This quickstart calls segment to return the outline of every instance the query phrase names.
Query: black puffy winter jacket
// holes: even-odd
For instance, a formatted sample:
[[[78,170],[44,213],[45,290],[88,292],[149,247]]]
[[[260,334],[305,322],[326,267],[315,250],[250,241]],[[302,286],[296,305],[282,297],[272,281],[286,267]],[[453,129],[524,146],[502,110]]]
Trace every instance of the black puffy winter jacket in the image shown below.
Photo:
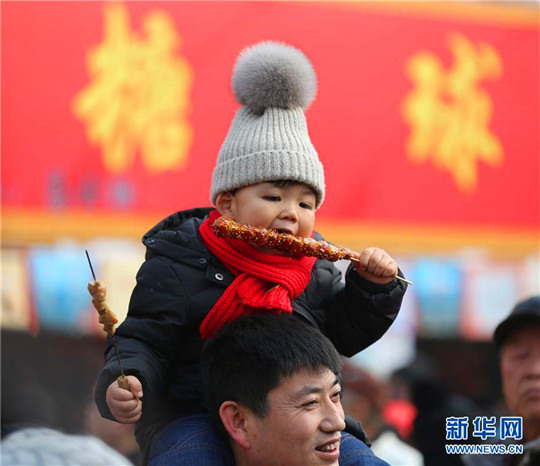
[[[137,282],[131,297],[127,318],[117,329],[115,337],[125,373],[138,377],[143,385],[143,416],[136,426],[137,439],[144,452],[153,436],[164,425],[180,416],[204,411],[199,362],[203,343],[198,330],[202,321],[226,288],[235,278],[199,239],[198,228],[211,208],[198,208],[173,214],[151,229],[142,239],[147,249],[146,258],[137,275]],[[401,281],[396,280],[386,285],[377,285],[363,279],[350,267],[343,284],[340,273],[329,261],[317,260],[312,270],[312,278],[304,292],[292,302],[294,315],[321,329],[343,356],[352,356],[373,343],[383,335],[397,316],[406,287]],[[105,365],[100,375],[96,389],[96,402],[101,413],[105,418],[114,419],[105,401],[106,390],[120,373],[110,342],[105,351]]]

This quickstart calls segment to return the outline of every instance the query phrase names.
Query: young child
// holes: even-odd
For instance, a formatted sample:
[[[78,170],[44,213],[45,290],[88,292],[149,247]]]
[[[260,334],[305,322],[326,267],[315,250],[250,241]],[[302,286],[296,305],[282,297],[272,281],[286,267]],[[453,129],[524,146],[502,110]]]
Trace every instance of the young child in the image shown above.
[[[114,351],[109,343],[106,352],[106,362],[96,389],[96,400],[102,416],[125,423],[136,423],[136,435],[150,465],[173,464],[233,464],[230,452],[214,435],[204,406],[199,364],[204,339],[214,334],[225,321],[254,312],[290,313],[318,328],[331,340],[342,355],[352,356],[377,340],[385,333],[398,313],[407,285],[393,277],[399,272],[395,261],[381,249],[369,248],[360,253],[360,262],[350,266],[343,284],[340,272],[329,262],[311,257],[294,257],[266,248],[255,248],[240,240],[216,237],[212,229],[212,222],[222,214],[242,223],[306,237],[322,238],[314,231],[315,213],[325,196],[323,167],[309,138],[304,111],[314,99],[317,87],[315,73],[309,60],[296,48],[276,42],[263,42],[243,50],[233,70],[232,87],[240,106],[219,153],[211,184],[211,199],[216,208],[197,208],[173,214],[151,229],[142,239],[147,249],[146,259],[138,273],[126,320],[117,329],[116,340],[123,367],[131,383],[130,391],[121,389],[115,381],[119,374]]]

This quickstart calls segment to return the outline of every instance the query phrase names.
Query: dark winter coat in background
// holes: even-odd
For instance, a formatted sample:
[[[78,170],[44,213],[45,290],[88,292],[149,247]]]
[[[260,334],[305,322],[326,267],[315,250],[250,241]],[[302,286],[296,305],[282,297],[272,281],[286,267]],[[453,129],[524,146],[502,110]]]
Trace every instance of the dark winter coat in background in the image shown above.
[[[155,432],[169,422],[181,416],[204,411],[202,387],[199,364],[203,341],[199,334],[199,326],[226,288],[235,278],[199,239],[198,228],[211,209],[199,208],[173,214],[158,224],[142,238],[147,249],[146,258],[137,275],[137,282],[130,301],[128,316],[116,331],[116,339],[125,374],[139,377],[143,386],[143,416],[136,426],[137,439],[144,451]],[[343,356],[352,356],[376,341],[385,333],[397,315],[406,287],[401,281],[395,280],[387,285],[377,285],[362,279],[351,266],[346,275],[345,285],[341,280],[341,274],[333,264],[324,260],[317,260],[312,270],[312,277],[304,292],[292,302],[293,314],[322,330]],[[96,390],[96,401],[102,416],[113,419],[105,400],[106,390],[119,374],[118,365],[110,343],[106,350],[106,362],[99,378]]]

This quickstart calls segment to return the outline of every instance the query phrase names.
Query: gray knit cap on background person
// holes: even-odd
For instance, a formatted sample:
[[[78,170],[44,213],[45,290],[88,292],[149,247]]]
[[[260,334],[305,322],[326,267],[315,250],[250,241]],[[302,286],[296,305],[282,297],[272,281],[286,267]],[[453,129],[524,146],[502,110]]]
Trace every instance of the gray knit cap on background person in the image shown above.
[[[218,194],[237,188],[263,182],[282,180],[292,180],[305,183],[315,190],[318,208],[323,201],[325,193],[324,170],[317,153],[310,140],[304,112],[314,100],[317,90],[317,79],[312,64],[301,51],[287,44],[265,41],[246,48],[241,52],[233,70],[232,87],[236,99],[242,106],[237,112],[220,150],[212,178],[211,199],[214,204]]]
[[[59,466],[63,465],[76,466],[134,466],[128,459],[96,437],[84,435],[70,435],[52,429],[41,427],[27,427],[16,431],[5,437],[0,444],[0,465],[5,466]]]

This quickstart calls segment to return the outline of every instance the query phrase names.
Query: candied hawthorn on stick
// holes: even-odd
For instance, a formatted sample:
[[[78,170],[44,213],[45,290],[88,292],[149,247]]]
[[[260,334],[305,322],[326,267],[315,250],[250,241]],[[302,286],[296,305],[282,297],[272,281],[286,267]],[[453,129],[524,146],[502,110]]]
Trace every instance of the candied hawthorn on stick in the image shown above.
[[[88,290],[92,297],[92,303],[99,315],[99,322],[103,325],[103,329],[107,334],[112,335],[115,333],[115,326],[118,322],[116,315],[110,310],[106,302],[106,288],[101,281],[88,282]]]
[[[103,326],[103,330],[110,335],[111,340],[117,359],[121,376],[117,377],[117,382],[120,388],[130,391],[130,382],[124,374],[118,350],[114,336],[115,330],[115,326],[118,322],[116,315],[110,310],[106,302],[106,288],[103,283],[97,280],[88,251],[85,251],[88,262],[94,281],[88,283],[88,290],[92,298],[92,303],[99,315],[99,321]]]
[[[117,381],[120,387],[126,390],[130,390],[130,383],[126,376],[124,375],[114,336],[115,330],[115,326],[118,322],[116,315],[110,310],[106,302],[106,288],[102,281],[95,280],[88,283],[88,290],[92,298],[92,303],[99,315],[99,321],[103,326],[103,330],[110,335],[111,339],[117,358],[121,374],[117,379]]]
[[[243,240],[255,246],[263,246],[288,252],[292,255],[296,256],[305,255],[333,261],[344,259],[353,260],[357,260],[357,253],[347,248],[340,248],[324,241],[317,241],[311,238],[306,238],[263,228],[240,224],[229,218],[223,216],[214,221],[213,228],[217,236],[234,238]]]
[[[240,224],[228,217],[220,216],[213,224],[214,231],[217,236],[243,240],[254,246],[263,246],[287,252],[294,256],[305,255],[327,260],[333,262],[342,259],[359,262],[359,254],[349,249],[338,247],[324,241],[320,241],[310,238],[306,238],[263,228]],[[396,278],[409,284],[413,283],[397,275]]]

